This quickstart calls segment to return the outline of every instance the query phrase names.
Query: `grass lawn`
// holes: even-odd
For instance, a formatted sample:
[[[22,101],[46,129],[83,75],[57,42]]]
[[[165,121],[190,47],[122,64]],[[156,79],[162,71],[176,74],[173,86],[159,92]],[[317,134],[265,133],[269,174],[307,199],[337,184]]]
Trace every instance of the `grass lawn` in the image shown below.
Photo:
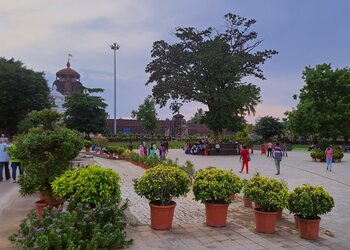
[[[307,151],[309,147],[309,145],[294,144],[292,146],[292,150],[299,151]]]

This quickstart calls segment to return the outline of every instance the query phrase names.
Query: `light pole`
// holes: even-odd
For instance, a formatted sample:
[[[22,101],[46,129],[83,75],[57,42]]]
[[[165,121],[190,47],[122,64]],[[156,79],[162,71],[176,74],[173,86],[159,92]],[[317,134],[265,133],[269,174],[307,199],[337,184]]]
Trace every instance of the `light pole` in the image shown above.
[[[115,43],[113,43],[110,47],[113,51],[114,49],[114,131],[113,129],[114,134],[117,134],[116,117],[116,51],[119,50],[120,46]]]

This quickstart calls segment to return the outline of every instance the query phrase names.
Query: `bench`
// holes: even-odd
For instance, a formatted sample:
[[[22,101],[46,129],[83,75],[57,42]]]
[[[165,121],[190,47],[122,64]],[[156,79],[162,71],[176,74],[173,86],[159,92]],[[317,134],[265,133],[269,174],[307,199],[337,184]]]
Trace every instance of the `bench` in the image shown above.
[[[232,143],[219,143],[220,147],[220,149],[216,149],[216,143],[209,143],[209,150],[208,154],[211,155],[239,155],[239,149],[238,144]]]

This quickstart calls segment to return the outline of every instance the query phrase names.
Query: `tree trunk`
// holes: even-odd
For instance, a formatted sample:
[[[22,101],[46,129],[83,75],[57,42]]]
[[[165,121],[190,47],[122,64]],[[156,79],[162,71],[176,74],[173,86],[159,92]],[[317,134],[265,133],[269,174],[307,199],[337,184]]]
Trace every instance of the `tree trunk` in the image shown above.
[[[214,141],[217,142],[221,142],[221,137],[222,131],[214,131]]]

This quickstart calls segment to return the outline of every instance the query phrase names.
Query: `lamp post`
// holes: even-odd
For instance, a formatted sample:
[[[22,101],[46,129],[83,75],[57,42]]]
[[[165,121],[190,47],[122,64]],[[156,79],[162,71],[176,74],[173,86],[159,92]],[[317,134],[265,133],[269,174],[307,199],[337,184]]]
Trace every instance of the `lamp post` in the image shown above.
[[[113,43],[110,47],[113,51],[114,49],[114,131],[113,129],[114,134],[117,134],[116,117],[116,51],[119,50],[120,46],[115,43]]]

